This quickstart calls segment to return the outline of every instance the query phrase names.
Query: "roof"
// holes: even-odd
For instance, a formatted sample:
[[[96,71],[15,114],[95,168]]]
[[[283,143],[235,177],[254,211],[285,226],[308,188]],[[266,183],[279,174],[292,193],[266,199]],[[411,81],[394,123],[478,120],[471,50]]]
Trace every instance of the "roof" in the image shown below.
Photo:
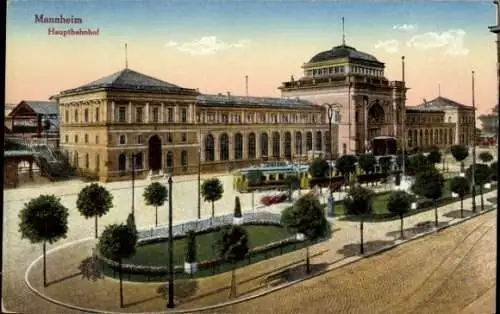
[[[423,107],[415,106],[409,106],[407,107],[406,108],[406,112],[412,112],[410,111],[419,112],[429,112],[444,113],[444,111],[442,109],[433,107],[427,107],[421,106]]]
[[[430,101],[428,101],[424,103],[417,106],[415,107],[420,107],[420,108],[424,107],[428,108],[445,109],[456,109],[460,108],[467,109],[473,109],[472,106],[468,106],[457,102],[447,98],[440,96]]]
[[[225,95],[220,94],[216,95],[208,94],[202,94],[197,96],[197,105],[234,107],[232,106],[247,107],[260,107],[264,108],[268,107],[289,108],[312,108],[316,106],[309,102],[295,98],[291,99],[287,98],[253,97]]]
[[[352,47],[345,45],[341,45],[332,48],[332,49],[321,52],[315,55],[308,63],[314,63],[326,61],[333,60],[341,58],[348,58],[354,61],[357,60],[367,61],[381,66],[383,63],[379,61],[373,56],[369,54],[359,51]]]
[[[191,93],[196,93],[196,89],[187,89],[152,77],[127,68],[97,80],[73,89],[62,91],[59,95],[85,91],[100,89],[124,90],[131,91],[163,92],[176,93],[188,92]]]
[[[4,112],[5,116],[8,116],[13,109],[18,105],[16,104],[10,103],[6,103],[4,106]]]
[[[9,116],[13,116],[16,111],[24,106],[26,106],[30,109],[35,113],[39,115],[59,115],[59,107],[56,101],[21,101],[9,114]]]

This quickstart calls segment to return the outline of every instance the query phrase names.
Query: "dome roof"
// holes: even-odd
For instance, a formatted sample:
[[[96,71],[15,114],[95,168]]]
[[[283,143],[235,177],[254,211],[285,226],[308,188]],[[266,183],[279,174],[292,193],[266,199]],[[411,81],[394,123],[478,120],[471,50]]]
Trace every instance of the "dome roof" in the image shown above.
[[[342,45],[331,48],[333,49],[325,51],[316,54],[308,63],[315,63],[320,62],[342,58],[348,58],[358,60],[366,61],[374,63],[382,63],[373,56],[369,54],[362,52],[358,51],[354,48],[346,45]]]

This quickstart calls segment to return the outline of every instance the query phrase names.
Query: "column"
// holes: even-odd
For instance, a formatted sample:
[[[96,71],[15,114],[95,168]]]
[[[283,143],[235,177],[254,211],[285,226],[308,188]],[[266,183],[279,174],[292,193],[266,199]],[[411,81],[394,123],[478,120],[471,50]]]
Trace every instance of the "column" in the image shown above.
[[[133,107],[132,109],[132,104],[133,103],[129,102],[128,107],[128,123],[132,123],[133,119],[132,117],[133,117],[132,111]]]
[[[205,147],[204,143],[205,135],[200,131],[199,131],[197,136],[199,145],[200,145],[200,162],[205,162]]]
[[[147,102],[145,108],[145,122],[148,123],[149,123],[150,108],[149,103],[150,102]]]
[[[220,150],[219,152],[220,146],[220,140],[219,142],[220,133],[212,133],[212,134],[214,138],[214,161],[220,161]]]
[[[364,103],[363,106],[364,112],[363,116],[364,120],[364,129],[365,149],[369,146],[368,129],[368,99],[364,99]]]
[[[235,134],[233,132],[229,132],[228,134],[229,140],[229,148],[228,146],[229,152],[229,160],[231,161],[235,159],[234,148],[234,138]]]
[[[256,130],[254,133],[255,135],[255,143],[256,153],[255,155],[257,159],[261,157],[261,139],[260,141],[261,136],[261,132]]]
[[[165,114],[164,103],[161,103],[160,115],[159,119],[160,123],[164,123],[166,121],[165,116]]]
[[[174,123],[175,123],[179,122],[180,118],[179,117],[179,107],[178,103],[175,103],[174,106]]]
[[[243,136],[242,145],[242,159],[244,160],[248,160],[248,133],[246,132],[242,132],[242,138]]]
[[[113,100],[111,103],[111,114],[108,118],[111,122],[115,122],[116,116],[115,107],[115,103]]]

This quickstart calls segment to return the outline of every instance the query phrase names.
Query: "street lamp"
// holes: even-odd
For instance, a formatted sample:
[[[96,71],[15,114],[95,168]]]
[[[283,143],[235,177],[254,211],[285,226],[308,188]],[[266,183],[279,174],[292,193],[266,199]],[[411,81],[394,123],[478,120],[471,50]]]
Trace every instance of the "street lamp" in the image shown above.
[[[136,154],[134,153],[131,154],[132,162],[132,194],[131,211],[133,216],[135,217],[134,213],[135,209],[135,176],[136,158]]]
[[[474,118],[473,124],[472,147],[472,176],[471,180],[472,190],[472,209],[475,214],[476,210],[476,201],[475,197],[476,197],[475,177],[476,157],[476,144],[475,142],[476,138],[475,133],[475,128],[476,124],[475,121],[476,117],[475,113],[476,109],[475,104],[475,95],[474,91],[475,87],[475,73],[476,72],[472,71],[472,102]]]
[[[168,235],[169,233],[168,242],[168,299],[167,308],[175,308],[174,299],[174,276],[173,253],[173,246],[172,213],[173,212],[172,207],[172,189],[173,183],[172,176],[171,172],[168,176],[168,195],[169,193],[168,200],[169,211],[168,228]]]
[[[198,168],[197,172],[198,176],[197,181],[198,179],[198,197],[197,202],[198,200],[197,208],[197,212],[198,220],[202,219],[201,218],[201,130],[199,130],[198,137],[198,145],[199,143],[198,150]]]
[[[329,135],[328,139],[329,143],[329,187],[328,210],[328,215],[332,217],[334,214],[333,206],[334,202],[332,185],[333,179],[332,155],[332,150],[333,146],[332,141],[333,136],[332,131],[332,122],[334,115],[334,110],[341,106],[338,104],[328,104],[328,103],[324,105],[328,108],[327,111],[328,120],[329,128]]]

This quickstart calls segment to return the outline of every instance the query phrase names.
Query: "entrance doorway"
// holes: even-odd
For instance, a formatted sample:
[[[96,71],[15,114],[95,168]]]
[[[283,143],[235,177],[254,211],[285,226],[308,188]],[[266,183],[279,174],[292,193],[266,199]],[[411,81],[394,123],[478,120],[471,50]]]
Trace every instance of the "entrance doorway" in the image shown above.
[[[148,142],[148,162],[150,170],[157,171],[161,170],[162,162],[162,149],[161,140],[158,135],[151,136]]]

